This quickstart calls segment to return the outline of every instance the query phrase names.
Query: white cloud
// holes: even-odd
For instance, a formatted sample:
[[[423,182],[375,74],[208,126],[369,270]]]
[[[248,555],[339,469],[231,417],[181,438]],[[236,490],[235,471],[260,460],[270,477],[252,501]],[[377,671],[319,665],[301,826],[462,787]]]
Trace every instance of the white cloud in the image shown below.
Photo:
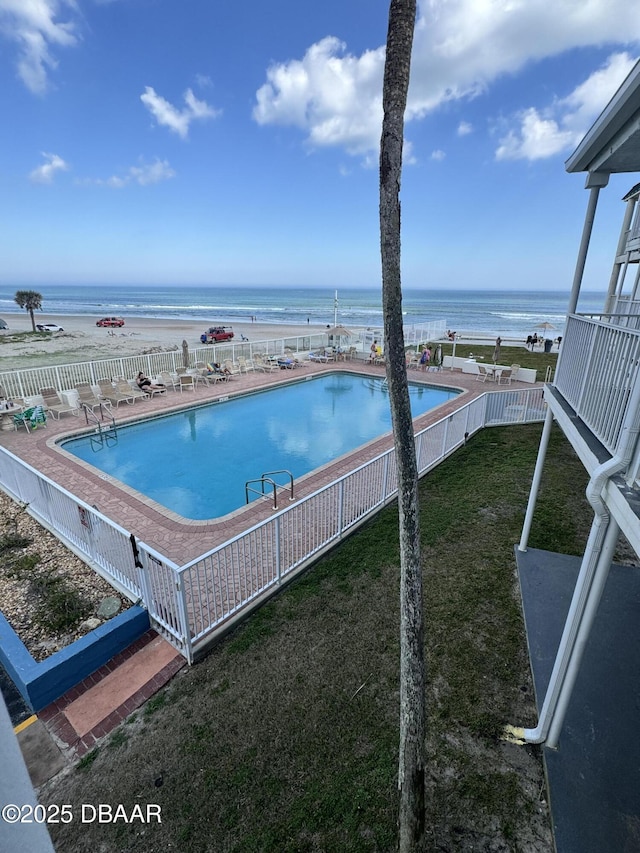
[[[183,96],[186,105],[181,111],[164,98],[156,93],[152,87],[147,86],[140,98],[159,124],[167,127],[184,139],[188,137],[190,123],[195,120],[213,118],[217,117],[221,112],[209,106],[205,101],[198,100],[191,89],[187,89]]]
[[[368,51],[358,58],[346,52],[346,46],[336,38],[327,37],[308,49],[302,60],[293,60],[287,63],[273,65],[267,72],[267,81],[257,92],[253,116],[259,124],[295,125],[307,134],[309,144],[320,147],[342,145],[352,154],[366,154],[377,148],[381,131],[382,111],[381,96],[384,50]]]
[[[137,167],[131,167],[129,173],[131,180],[136,183],[143,186],[157,183],[175,177],[175,172],[170,166],[168,161],[156,159],[154,163]]]
[[[36,94],[43,94],[48,86],[48,73],[57,67],[57,62],[51,48],[74,46],[78,41],[75,22],[71,19],[63,22],[57,20],[61,5],[65,5],[65,10],[76,11],[75,3],[71,0],[62,3],[57,0],[0,0],[0,34],[17,45],[18,52],[17,65],[18,75],[29,90]]]
[[[32,183],[47,184],[51,184],[56,173],[60,171],[67,171],[70,167],[59,155],[42,152],[42,155],[47,162],[34,169],[30,174],[29,178]]]
[[[626,53],[618,53],[609,57],[606,64],[573,90],[567,97],[556,100],[542,111],[531,107],[524,110],[515,116],[517,127],[511,129],[501,138],[496,153],[496,160],[510,160],[519,159],[536,160],[573,150],[608,102],[613,94],[633,67],[635,60]]]
[[[478,98],[498,77],[519,72],[527,65],[580,47],[634,44],[640,42],[640,15],[630,13],[628,0],[556,0],[552,15],[546,0],[419,0],[406,121],[419,119],[447,102]],[[265,84],[257,91],[253,117],[258,123],[288,125],[300,128],[311,146],[341,146],[351,153],[366,157],[378,151],[382,116],[381,99],[384,46],[357,56],[349,53],[343,42],[328,36],[310,47],[302,58],[274,64],[267,71]]]
[[[209,88],[213,87],[213,81],[210,76],[198,73],[195,76],[196,83],[199,87],[204,88]]]
[[[137,184],[141,186],[149,185],[173,178],[176,174],[167,160],[156,159],[153,163],[147,164],[143,162],[138,166],[131,166],[123,176],[114,175],[106,179],[86,179],[80,182],[85,185],[91,185],[104,186],[117,189],[123,188],[131,184]]]
[[[435,161],[442,161],[446,158],[446,153],[442,150],[438,149],[431,152],[431,159]]]
[[[465,121],[461,121],[458,126],[457,131],[457,135],[462,137],[471,134],[473,131],[473,127],[470,123]]]

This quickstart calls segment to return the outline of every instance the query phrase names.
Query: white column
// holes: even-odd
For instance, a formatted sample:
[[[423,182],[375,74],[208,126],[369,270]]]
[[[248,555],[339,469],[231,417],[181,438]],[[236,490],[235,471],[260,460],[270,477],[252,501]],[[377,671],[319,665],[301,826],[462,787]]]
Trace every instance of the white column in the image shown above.
[[[578,256],[567,313],[571,314],[575,313],[579,295],[586,259],[589,244],[592,231],[600,188],[608,185],[609,174],[595,172],[588,175],[585,187],[590,190],[589,198]]]
[[[527,552],[528,539],[530,532],[542,475],[545,460],[553,421],[553,415],[551,410],[548,406],[546,414],[531,487],[520,542],[517,549],[522,552]]]

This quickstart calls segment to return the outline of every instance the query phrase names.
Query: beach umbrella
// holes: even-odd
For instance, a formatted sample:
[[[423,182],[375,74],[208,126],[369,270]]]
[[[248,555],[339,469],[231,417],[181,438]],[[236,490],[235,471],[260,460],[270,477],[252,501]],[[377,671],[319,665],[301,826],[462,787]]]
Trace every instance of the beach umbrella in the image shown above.
[[[189,368],[189,347],[187,341],[183,339],[182,346],[183,363],[185,368]]]
[[[327,330],[327,335],[335,337],[352,337],[353,333],[348,329],[342,325],[338,325],[331,328]]]
[[[550,323],[545,321],[536,325],[534,328],[538,329],[549,330],[554,330],[557,328],[552,324]]]
[[[340,338],[351,338],[353,333],[344,326],[338,325],[331,328],[327,329],[327,335],[331,338],[338,338],[338,347],[340,344]]]
[[[501,350],[501,337],[497,337],[492,359],[494,364],[499,361]]]

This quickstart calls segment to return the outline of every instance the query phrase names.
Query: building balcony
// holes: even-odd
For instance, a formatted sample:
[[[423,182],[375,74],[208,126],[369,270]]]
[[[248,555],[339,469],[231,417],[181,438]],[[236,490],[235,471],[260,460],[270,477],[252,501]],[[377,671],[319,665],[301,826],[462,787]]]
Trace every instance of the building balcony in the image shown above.
[[[640,411],[630,412],[630,406],[638,407],[633,401],[638,399],[636,387],[640,381],[640,314],[625,314],[592,316],[568,315],[562,349],[553,385],[600,444],[612,455],[617,455],[625,438],[623,426],[639,422]],[[635,473],[630,479],[635,481]]]

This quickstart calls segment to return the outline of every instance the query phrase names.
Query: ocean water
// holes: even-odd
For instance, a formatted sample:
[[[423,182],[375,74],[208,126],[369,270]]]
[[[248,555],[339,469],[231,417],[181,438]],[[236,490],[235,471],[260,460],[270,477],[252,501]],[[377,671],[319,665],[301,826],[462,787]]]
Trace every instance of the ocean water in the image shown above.
[[[202,320],[204,324],[232,324],[236,322],[250,322],[252,317],[259,323],[332,325],[336,316],[339,323],[347,327],[381,328],[383,320],[380,289],[339,289],[336,305],[335,288],[269,287],[115,286],[107,287],[48,285],[37,289],[43,297],[43,313],[58,315],[111,315]],[[562,335],[569,293],[554,291],[506,291],[414,289],[403,292],[404,325],[418,325],[433,321],[443,321],[446,328],[494,337],[524,339],[535,330],[537,323],[548,322],[554,326],[553,336]],[[0,317],[21,312],[14,301],[15,290],[0,284]],[[585,312],[598,312],[604,306],[604,294],[583,293],[577,310]]]

